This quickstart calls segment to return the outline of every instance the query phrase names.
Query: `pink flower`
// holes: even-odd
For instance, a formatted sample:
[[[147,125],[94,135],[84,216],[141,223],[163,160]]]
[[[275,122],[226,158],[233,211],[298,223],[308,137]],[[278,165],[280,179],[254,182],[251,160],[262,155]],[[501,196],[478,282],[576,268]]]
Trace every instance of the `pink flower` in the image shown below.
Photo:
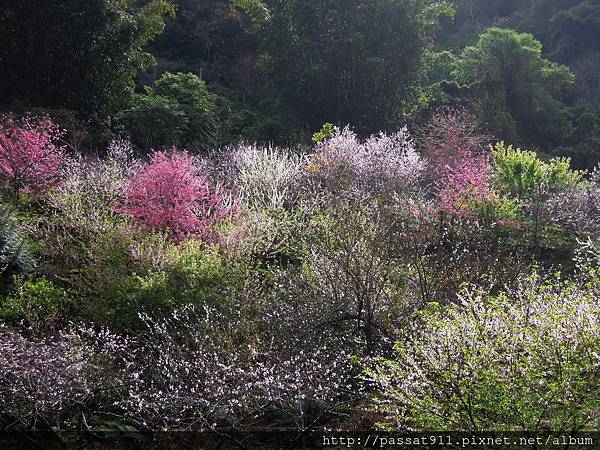
[[[12,191],[15,203],[18,203],[19,193],[23,191],[38,195],[43,193],[57,182],[59,178],[59,171],[64,159],[63,149],[54,143],[65,134],[48,118],[37,120],[25,116],[20,122],[10,117],[4,117],[0,122],[0,177],[4,179],[8,187]]]
[[[471,215],[471,207],[474,202],[482,202],[491,200],[495,197],[490,186],[490,161],[488,155],[479,155],[473,154],[459,161],[454,162],[452,169],[447,172],[446,176],[444,186],[440,193],[439,198],[440,202],[439,209],[449,214],[461,217],[465,217]]]
[[[212,187],[203,176],[199,174],[193,158],[187,153],[173,149],[168,152],[155,152],[151,157],[150,163],[142,167],[126,188],[124,205],[121,210],[141,222],[146,228],[154,230],[167,230],[171,238],[178,242],[193,234],[204,239],[210,239],[213,224],[229,215],[232,211],[223,206],[222,198],[218,191],[218,186]]]
[[[439,210],[451,215],[461,217],[467,217],[473,215],[472,208],[473,204],[487,201],[494,198],[494,194],[490,185],[491,179],[491,169],[490,154],[483,149],[488,137],[478,133],[474,118],[465,110],[450,109],[434,117],[424,144],[424,151],[428,161],[429,174],[438,190]]]

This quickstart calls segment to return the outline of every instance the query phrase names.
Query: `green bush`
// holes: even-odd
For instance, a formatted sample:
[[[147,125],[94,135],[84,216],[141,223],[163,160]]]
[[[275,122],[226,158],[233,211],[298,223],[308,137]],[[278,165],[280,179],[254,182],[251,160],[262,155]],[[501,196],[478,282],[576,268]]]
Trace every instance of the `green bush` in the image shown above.
[[[494,170],[493,184],[503,193],[521,200],[530,200],[540,193],[540,189],[544,189],[548,192],[554,192],[577,186],[583,178],[585,171],[578,171],[570,169],[570,159],[562,157],[553,158],[548,162],[541,161],[534,151],[516,149],[501,142],[492,147]]]
[[[55,325],[59,320],[70,312],[69,296],[65,290],[47,279],[43,278],[36,280],[16,279],[16,286],[12,295],[7,296],[4,300],[0,302],[0,319],[13,323],[24,321],[30,326],[37,330]]]
[[[177,303],[182,304],[188,303],[198,305],[209,304],[214,307],[225,306],[229,301],[231,296],[243,281],[244,269],[228,259],[220,253],[217,247],[206,247],[200,242],[190,240],[172,248],[168,255],[168,261],[164,269],[168,284],[174,293]]]
[[[102,264],[98,260],[80,281],[95,279],[93,292],[86,296],[82,312],[83,316],[96,322],[105,324],[116,330],[128,330],[137,328],[141,325],[139,314],[146,313],[153,317],[164,317],[180,306],[190,304],[201,306],[207,305],[218,308],[227,308],[233,295],[240,290],[240,285],[243,281],[243,268],[231,262],[214,247],[206,247],[199,241],[185,241],[180,244],[164,243],[160,255],[160,264],[153,266],[133,257],[124,246],[103,246],[97,256],[102,258]]]
[[[120,119],[132,141],[139,147],[146,151],[155,148],[160,148],[174,144],[182,138],[188,125],[188,119],[178,102],[173,99],[155,94],[150,88],[146,88],[146,92],[142,94],[134,94],[130,99],[130,105],[121,115]]]

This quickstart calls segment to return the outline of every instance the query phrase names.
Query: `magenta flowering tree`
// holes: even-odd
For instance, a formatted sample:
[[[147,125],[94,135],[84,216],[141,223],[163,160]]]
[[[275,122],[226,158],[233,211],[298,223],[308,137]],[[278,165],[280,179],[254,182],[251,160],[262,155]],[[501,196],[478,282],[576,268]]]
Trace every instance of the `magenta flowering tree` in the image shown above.
[[[494,194],[490,186],[490,175],[491,169],[489,157],[485,155],[471,155],[453,163],[453,167],[446,173],[445,182],[439,195],[439,210],[457,217],[468,217],[473,215],[472,207],[474,203],[479,203],[493,200]]]
[[[174,149],[168,152],[154,152],[148,164],[142,167],[127,186],[122,210],[151,230],[167,230],[171,239],[178,242],[192,235],[206,239],[210,238],[212,227],[215,223],[233,212],[224,206],[217,186],[211,186],[205,178],[201,175],[193,157],[186,152]]]
[[[28,117],[18,120],[11,117],[4,117],[0,122],[0,175],[11,192],[14,203],[19,204],[19,194],[23,191],[38,195],[44,192],[58,181],[60,168],[64,158],[63,148],[55,143],[65,134],[50,118],[35,119]]]
[[[472,208],[473,204],[492,200],[494,196],[491,186],[491,160],[489,152],[484,149],[489,137],[478,132],[475,120],[465,109],[450,109],[436,114],[429,126],[423,147],[428,163],[428,173],[430,180],[438,192],[439,210],[453,216],[466,217],[473,215]]]

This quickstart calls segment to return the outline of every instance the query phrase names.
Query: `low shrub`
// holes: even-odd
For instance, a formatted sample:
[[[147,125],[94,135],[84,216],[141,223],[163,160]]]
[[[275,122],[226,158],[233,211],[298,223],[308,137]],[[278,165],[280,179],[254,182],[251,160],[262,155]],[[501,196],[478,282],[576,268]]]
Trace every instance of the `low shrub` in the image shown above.
[[[56,327],[63,318],[70,316],[70,303],[68,294],[65,290],[48,280],[42,278],[37,280],[23,279],[17,279],[12,295],[8,295],[4,300],[0,300],[0,319],[14,324],[21,323],[39,333]]]
[[[547,162],[540,160],[535,152],[516,149],[501,142],[492,147],[494,171],[494,184],[497,188],[502,193],[521,200],[530,200],[541,193],[548,192],[556,192],[575,187],[580,183],[585,172],[570,169],[570,159],[561,157],[554,158]]]

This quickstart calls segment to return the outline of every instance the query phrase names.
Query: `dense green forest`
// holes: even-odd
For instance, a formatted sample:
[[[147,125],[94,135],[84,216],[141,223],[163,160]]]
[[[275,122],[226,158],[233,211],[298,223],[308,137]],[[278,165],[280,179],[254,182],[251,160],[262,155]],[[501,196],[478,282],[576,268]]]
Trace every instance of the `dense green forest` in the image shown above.
[[[600,24],[600,0],[2,0],[0,16],[0,447],[59,444],[64,448],[102,447],[157,448],[174,438],[182,448],[195,448],[182,436],[160,435],[166,431],[193,431],[192,440],[212,439],[210,448],[308,448],[307,435],[329,429],[341,433],[454,431],[458,432],[581,433],[600,431]],[[102,432],[147,433],[123,444]],[[278,431],[276,444],[259,433]]]
[[[349,124],[361,134],[395,130],[402,126],[423,124],[440,106],[470,106],[485,129],[508,143],[534,148],[546,154],[569,156],[578,167],[592,168],[597,160],[600,87],[599,3],[595,0],[457,1],[448,3],[423,1],[348,1],[286,2],[249,0],[163,1],[91,1],[83,7],[77,2],[44,3],[28,0],[3,8],[1,106],[7,111],[26,111],[36,107],[51,111],[69,127],[91,136],[89,141],[127,135],[142,151],[176,142],[200,152],[241,140],[305,145],[325,121],[341,126]],[[160,78],[167,72],[187,79]]]

